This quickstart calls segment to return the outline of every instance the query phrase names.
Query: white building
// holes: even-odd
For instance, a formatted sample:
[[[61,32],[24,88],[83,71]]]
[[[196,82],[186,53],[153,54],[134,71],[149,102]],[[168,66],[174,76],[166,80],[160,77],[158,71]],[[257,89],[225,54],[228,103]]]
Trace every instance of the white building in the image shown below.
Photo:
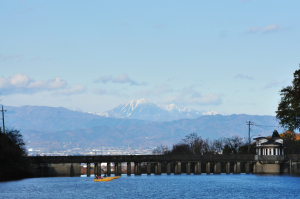
[[[270,138],[264,137],[260,137],[253,139],[256,140],[256,154],[259,155],[284,155],[283,142],[283,138],[279,137],[274,137]]]

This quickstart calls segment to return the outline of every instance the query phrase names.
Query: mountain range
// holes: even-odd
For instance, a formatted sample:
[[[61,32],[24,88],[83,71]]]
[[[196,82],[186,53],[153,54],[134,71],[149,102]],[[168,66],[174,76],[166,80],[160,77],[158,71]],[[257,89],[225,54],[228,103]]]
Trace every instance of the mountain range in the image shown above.
[[[247,115],[243,114],[237,115],[209,115],[199,114],[198,118],[180,119],[169,121],[159,121],[135,119],[129,117],[138,118],[140,113],[142,118],[163,118],[174,111],[174,118],[178,117],[179,112],[175,105],[162,107],[154,106],[146,101],[132,101],[119,106],[112,110],[107,112],[110,117],[70,110],[62,107],[28,106],[16,107],[6,106],[5,121],[6,127],[11,128],[19,129],[28,143],[29,147],[40,144],[50,145],[54,143],[59,143],[70,142],[76,146],[94,147],[105,146],[110,146],[117,147],[130,145],[132,147],[153,147],[161,144],[170,145],[176,143],[190,133],[196,133],[203,138],[208,138],[213,139],[235,135],[239,135],[243,137],[248,137],[248,127],[245,121],[251,121],[255,123],[251,127],[251,136],[263,136],[270,135],[274,129],[281,130],[275,116],[267,116]],[[155,112],[156,110],[167,110],[166,115]],[[114,118],[112,112],[123,118]],[[182,111],[187,116],[187,111]]]
[[[200,116],[207,115],[215,115],[219,114],[224,115],[215,111],[198,111],[191,109],[186,108],[186,107],[182,109],[178,108],[175,104],[165,105],[157,105],[148,101],[145,99],[141,99],[139,100],[133,100],[122,104],[111,110],[107,111],[103,113],[96,113],[90,112],[93,114],[102,116],[107,117],[120,118],[124,118],[137,119],[155,121],[170,121],[182,119],[194,119]]]

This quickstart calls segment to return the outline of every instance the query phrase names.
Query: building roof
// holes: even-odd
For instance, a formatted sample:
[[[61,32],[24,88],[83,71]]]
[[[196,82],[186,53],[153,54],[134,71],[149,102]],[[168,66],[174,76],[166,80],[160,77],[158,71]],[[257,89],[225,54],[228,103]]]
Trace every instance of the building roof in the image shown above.
[[[259,137],[252,139],[255,140],[259,140],[263,139],[272,140],[279,140],[279,139],[283,140],[283,138],[279,137],[270,137],[272,138],[264,137]]]

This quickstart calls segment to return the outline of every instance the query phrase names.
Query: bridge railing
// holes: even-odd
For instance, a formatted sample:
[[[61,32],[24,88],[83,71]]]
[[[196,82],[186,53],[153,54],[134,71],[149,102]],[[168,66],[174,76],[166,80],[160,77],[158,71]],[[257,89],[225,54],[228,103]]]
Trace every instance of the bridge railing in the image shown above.
[[[255,161],[255,155],[249,154],[231,154],[229,155],[125,155],[103,156],[33,156],[29,157],[32,163],[83,163],[106,162],[174,162],[178,161],[183,162],[199,162],[197,161],[206,162],[225,162],[242,161],[240,162],[247,161]]]

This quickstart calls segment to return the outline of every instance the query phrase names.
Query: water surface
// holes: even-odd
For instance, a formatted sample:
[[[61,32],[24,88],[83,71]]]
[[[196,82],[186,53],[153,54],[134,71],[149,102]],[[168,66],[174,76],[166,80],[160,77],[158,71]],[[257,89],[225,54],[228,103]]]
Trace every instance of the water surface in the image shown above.
[[[4,182],[0,182],[0,198],[299,198],[300,178],[286,175],[276,175],[232,174],[208,175],[204,174],[200,175],[169,175],[163,174],[159,176],[152,175],[150,176],[145,175],[137,176],[133,175],[129,176],[122,174],[121,178],[107,182],[94,182],[92,177],[59,177],[37,178],[26,179],[18,181]]]

